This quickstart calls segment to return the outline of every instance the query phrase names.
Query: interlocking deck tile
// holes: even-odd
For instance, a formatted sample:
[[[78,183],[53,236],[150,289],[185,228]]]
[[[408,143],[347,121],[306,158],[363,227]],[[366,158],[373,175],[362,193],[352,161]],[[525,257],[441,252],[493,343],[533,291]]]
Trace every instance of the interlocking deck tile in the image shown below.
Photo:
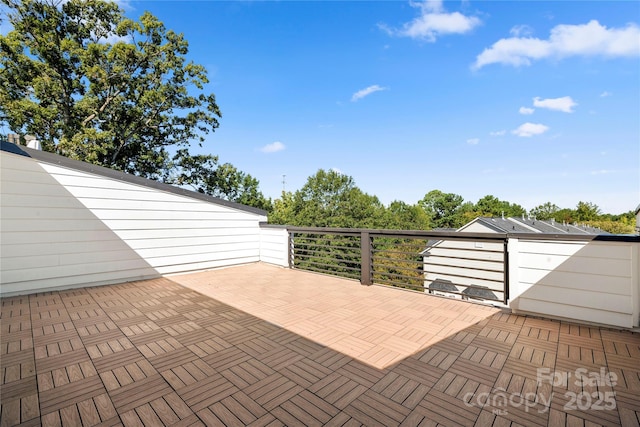
[[[353,281],[255,264],[241,267],[131,283],[1,299],[0,316],[0,381],[1,393],[0,426],[9,425],[203,425],[215,423],[230,425],[474,425],[640,425],[640,334],[509,314],[494,308],[375,286],[363,287]],[[574,381],[579,369],[616,376],[613,384],[580,384]],[[615,409],[586,406],[586,393],[614,394]],[[582,393],[581,408],[571,409],[572,399]]]

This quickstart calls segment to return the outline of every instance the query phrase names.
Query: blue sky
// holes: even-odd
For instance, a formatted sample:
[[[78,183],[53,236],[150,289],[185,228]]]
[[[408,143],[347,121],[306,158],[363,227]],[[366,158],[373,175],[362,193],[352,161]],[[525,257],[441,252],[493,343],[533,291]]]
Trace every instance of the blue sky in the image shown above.
[[[296,191],[319,169],[336,169],[354,178],[358,187],[387,204],[395,199],[414,204],[432,189],[456,193],[473,202],[488,194],[531,208],[548,201],[573,209],[579,200],[596,203],[604,212],[619,213],[634,209],[640,202],[640,3],[636,1],[517,1],[411,2],[393,0],[368,2],[245,1],[131,1],[126,4],[127,15],[137,18],[146,9],[190,42],[189,58],[207,67],[211,82],[207,88],[215,93],[223,114],[219,130],[209,136],[202,151],[219,155],[221,162],[228,162],[259,179],[261,190],[272,199],[280,196],[284,174],[288,191]]]

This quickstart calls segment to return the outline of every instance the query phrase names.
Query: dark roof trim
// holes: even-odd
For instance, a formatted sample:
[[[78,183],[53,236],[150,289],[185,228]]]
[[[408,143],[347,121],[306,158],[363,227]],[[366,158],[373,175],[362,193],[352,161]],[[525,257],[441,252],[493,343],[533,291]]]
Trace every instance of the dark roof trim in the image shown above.
[[[207,202],[254,214],[266,216],[267,212],[261,209],[256,208],[193,191],[119,171],[96,165],[72,159],[56,154],[32,149],[3,141],[1,143],[1,151],[32,158],[39,161],[85,172],[90,173],[117,180],[158,190]]]

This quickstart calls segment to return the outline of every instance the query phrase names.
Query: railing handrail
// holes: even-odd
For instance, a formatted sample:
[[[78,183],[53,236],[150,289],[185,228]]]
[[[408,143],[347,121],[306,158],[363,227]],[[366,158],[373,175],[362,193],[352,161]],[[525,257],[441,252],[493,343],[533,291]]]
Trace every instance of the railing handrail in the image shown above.
[[[435,239],[442,238],[464,240],[493,240],[500,241],[511,238],[535,240],[586,241],[606,241],[640,243],[640,235],[601,234],[597,235],[581,234],[571,234],[527,233],[479,232],[455,231],[417,230],[378,229],[360,228],[318,227],[296,226],[262,223],[259,226],[267,228],[285,229],[291,232],[322,233],[330,233],[359,236],[362,232],[367,232],[371,235],[378,236],[386,236],[403,238],[420,237],[432,237]]]
[[[460,232],[458,231],[441,231],[409,230],[378,229],[356,228],[317,227],[316,227],[286,226],[288,232],[337,234],[359,236],[363,233],[367,233],[372,236],[381,237],[408,238],[433,238],[434,241],[442,238],[463,240],[488,240],[502,242],[508,237],[507,233]]]

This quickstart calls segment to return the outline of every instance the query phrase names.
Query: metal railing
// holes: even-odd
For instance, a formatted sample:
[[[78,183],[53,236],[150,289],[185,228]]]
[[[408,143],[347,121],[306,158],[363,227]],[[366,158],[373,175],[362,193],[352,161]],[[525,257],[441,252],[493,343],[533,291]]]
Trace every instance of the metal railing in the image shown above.
[[[289,267],[359,280],[364,285],[379,284],[450,297],[483,301],[507,303],[509,297],[508,286],[508,266],[507,235],[500,233],[482,233],[357,229],[296,227],[287,227],[289,234]]]

